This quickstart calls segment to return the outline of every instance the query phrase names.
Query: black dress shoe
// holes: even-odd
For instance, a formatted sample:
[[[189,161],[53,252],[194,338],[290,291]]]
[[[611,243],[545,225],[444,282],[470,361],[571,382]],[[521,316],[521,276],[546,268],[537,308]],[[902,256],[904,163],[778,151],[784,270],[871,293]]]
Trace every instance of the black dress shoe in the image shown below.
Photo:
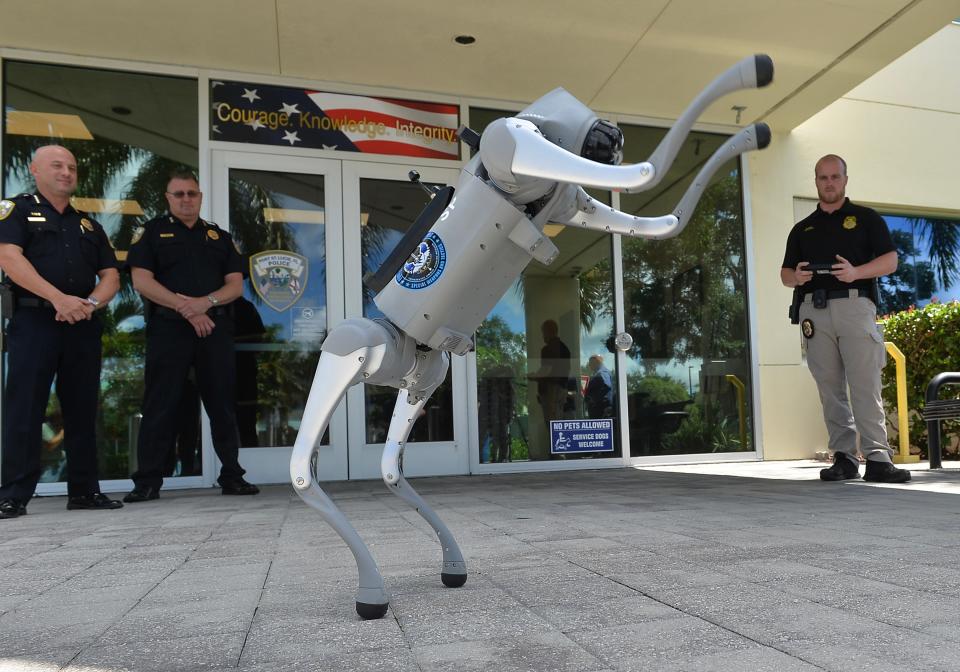
[[[255,495],[259,493],[259,488],[241,478],[228,481],[220,481],[222,495]]]
[[[864,480],[871,482],[894,483],[904,483],[911,480],[911,474],[908,470],[896,468],[892,463],[868,460],[865,471]]]
[[[21,508],[25,515],[25,507],[14,500],[8,498],[0,500],[0,519],[17,518],[21,513]]]
[[[94,493],[86,495],[72,496],[67,499],[67,510],[109,510],[122,508],[123,504],[119,501],[110,499],[105,495],[101,493]]]
[[[128,503],[135,503],[159,499],[159,489],[151,486],[136,486],[131,492],[124,496],[123,502]]]

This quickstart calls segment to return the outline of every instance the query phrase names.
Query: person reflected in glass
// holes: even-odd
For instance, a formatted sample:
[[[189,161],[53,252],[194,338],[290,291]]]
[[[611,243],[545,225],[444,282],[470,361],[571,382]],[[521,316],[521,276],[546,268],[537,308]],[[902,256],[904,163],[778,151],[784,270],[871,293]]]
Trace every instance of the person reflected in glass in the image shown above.
[[[260,445],[259,436],[257,429],[257,412],[259,404],[258,367],[258,351],[238,348],[236,354],[236,374],[237,378],[235,399],[237,420],[241,447],[256,447]],[[235,344],[262,343],[267,332],[264,322],[256,306],[241,295],[234,304],[235,330]]]
[[[511,445],[510,428],[513,422],[515,410],[516,394],[513,383],[513,371],[508,365],[498,365],[491,368],[480,380],[478,387],[478,415],[481,443],[489,441],[489,452],[484,462],[509,462],[511,458]]]
[[[584,401],[589,417],[593,419],[598,418],[611,418],[613,414],[613,391],[612,376],[610,371],[604,364],[602,355],[594,354],[589,358],[587,366],[591,373],[584,394]]]
[[[541,325],[541,333],[544,343],[540,353],[540,368],[528,377],[537,382],[537,397],[545,423],[547,443],[549,443],[551,421],[563,419],[568,403],[568,386],[572,364],[570,350],[559,337],[559,325],[554,319],[547,319]],[[530,455],[532,459],[547,459],[551,453],[547,444],[546,450],[537,450],[535,446],[531,446]]]

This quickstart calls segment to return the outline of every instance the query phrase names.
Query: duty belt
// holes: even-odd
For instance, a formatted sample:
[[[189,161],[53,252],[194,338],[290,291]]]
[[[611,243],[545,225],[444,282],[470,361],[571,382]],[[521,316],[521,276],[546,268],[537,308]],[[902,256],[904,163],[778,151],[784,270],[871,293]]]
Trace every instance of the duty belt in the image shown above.
[[[839,290],[830,290],[825,292],[826,300],[863,297],[867,298],[871,298],[871,294],[870,290],[862,288]],[[803,302],[813,302],[814,291],[804,292]]]
[[[167,318],[180,319],[185,319],[175,310],[162,306],[154,306],[153,309],[154,314]],[[205,313],[213,317],[232,316],[232,311],[230,306],[217,306],[209,308]]]
[[[16,303],[17,307],[28,308],[40,308],[55,309],[52,303],[44,299],[27,297],[16,298]]]

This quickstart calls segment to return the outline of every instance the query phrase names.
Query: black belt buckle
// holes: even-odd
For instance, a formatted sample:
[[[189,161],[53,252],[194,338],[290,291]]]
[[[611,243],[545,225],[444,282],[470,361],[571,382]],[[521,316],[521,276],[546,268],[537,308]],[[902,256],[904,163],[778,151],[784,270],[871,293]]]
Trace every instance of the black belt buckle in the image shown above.
[[[823,309],[827,307],[827,291],[824,289],[818,289],[813,291],[813,305],[815,309]]]

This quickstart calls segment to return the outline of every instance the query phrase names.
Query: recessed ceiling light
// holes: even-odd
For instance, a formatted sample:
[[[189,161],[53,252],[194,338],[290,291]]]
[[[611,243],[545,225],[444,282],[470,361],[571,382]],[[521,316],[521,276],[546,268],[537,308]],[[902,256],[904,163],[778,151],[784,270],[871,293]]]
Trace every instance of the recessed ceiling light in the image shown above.
[[[473,36],[464,34],[462,35],[457,35],[454,39],[455,42],[462,45],[470,45],[475,43],[477,39]]]
[[[132,111],[131,109],[124,106],[118,106],[120,105],[111,107],[112,112],[118,115],[125,116],[130,115]]]

